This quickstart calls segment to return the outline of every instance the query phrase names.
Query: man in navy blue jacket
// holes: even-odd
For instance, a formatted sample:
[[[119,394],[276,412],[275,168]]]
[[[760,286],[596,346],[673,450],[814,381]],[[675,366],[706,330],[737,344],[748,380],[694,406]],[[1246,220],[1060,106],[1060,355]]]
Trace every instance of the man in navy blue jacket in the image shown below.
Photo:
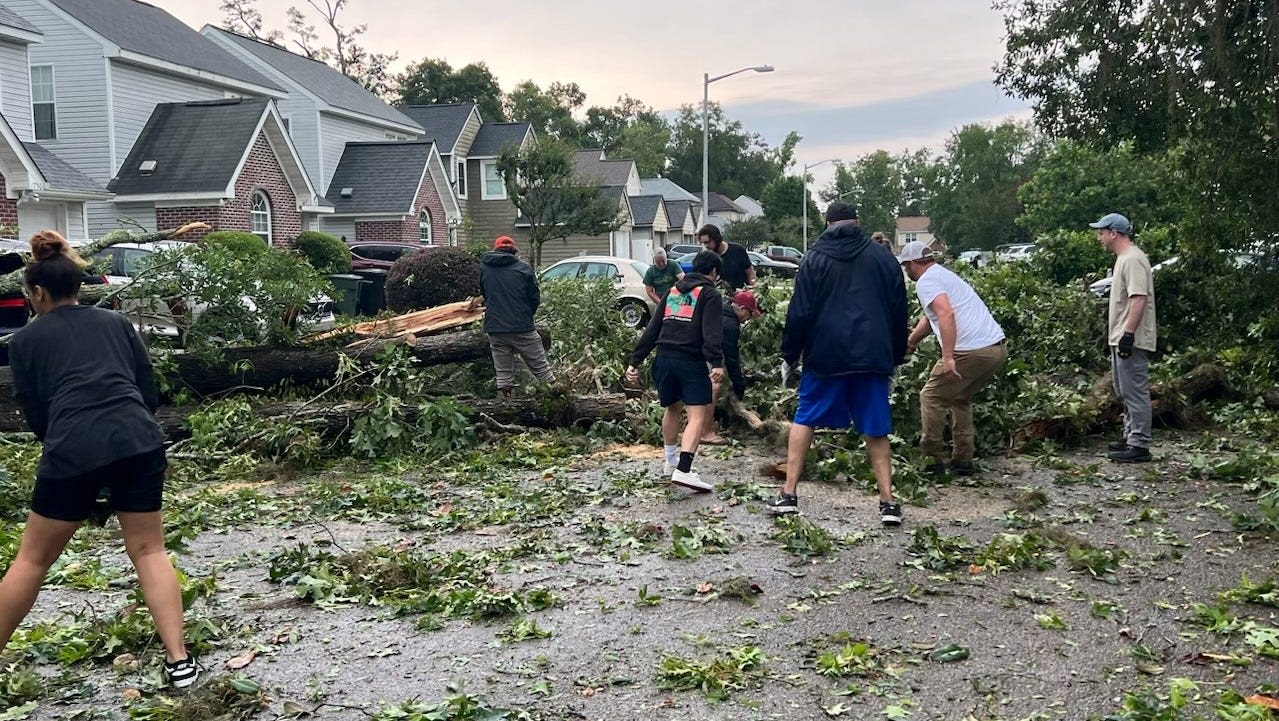
[[[905,359],[908,330],[907,302],[903,274],[891,252],[862,234],[854,204],[837,200],[826,210],[827,229],[805,257],[788,310],[782,342],[783,378],[802,360],[803,373],[799,389],[799,406],[789,434],[786,480],[778,497],[768,503],[773,514],[793,513],[798,510],[796,489],[812,439],[814,428],[855,428],[865,439],[879,491],[881,521],[886,525],[901,525],[902,509],[892,496],[890,435],[891,429],[890,391],[893,372]]]

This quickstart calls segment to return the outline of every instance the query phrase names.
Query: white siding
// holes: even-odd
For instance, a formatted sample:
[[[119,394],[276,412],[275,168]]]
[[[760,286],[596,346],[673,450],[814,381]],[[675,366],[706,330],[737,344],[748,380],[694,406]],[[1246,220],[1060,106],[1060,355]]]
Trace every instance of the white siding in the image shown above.
[[[9,122],[19,139],[26,141],[33,140],[32,118],[30,97],[29,66],[27,52],[25,45],[0,40],[0,111]]]
[[[111,85],[113,96],[114,124],[117,166],[111,169],[112,176],[130,151],[157,105],[161,103],[219,99],[227,96],[223,89],[186,78],[169,75],[112,60],[111,69]]]
[[[153,203],[123,203],[121,204],[102,204],[108,205],[112,217],[106,222],[105,229],[96,231],[92,228],[93,217],[91,208],[91,236],[96,238],[121,226],[114,218],[128,219],[142,226],[147,230],[153,232],[157,231],[155,209]],[[137,229],[134,225],[129,229]]]
[[[36,26],[44,34],[44,43],[28,46],[30,65],[50,65],[54,67],[58,139],[42,140],[41,144],[94,180],[105,186],[113,174],[106,138],[109,131],[106,97],[106,63],[101,45],[67,21],[33,0],[3,0],[7,7]],[[30,118],[29,108],[26,117]]]
[[[317,181],[316,186],[321,193],[327,196],[329,184],[348,142],[388,141],[389,130],[357,121],[347,119],[321,112],[319,116],[322,160],[323,164],[323,177],[317,179],[313,176],[313,182]]]
[[[339,238],[345,237],[349,241],[355,241],[355,224],[353,219],[347,218],[333,218],[325,216],[321,216],[320,223],[320,229],[324,232]]]

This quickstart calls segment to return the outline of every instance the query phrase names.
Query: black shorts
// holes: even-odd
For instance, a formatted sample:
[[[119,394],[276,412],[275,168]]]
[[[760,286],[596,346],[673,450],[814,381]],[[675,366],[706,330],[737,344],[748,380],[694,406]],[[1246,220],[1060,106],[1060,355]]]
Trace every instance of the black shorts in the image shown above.
[[[163,447],[152,451],[121,459],[87,473],[69,478],[37,477],[30,509],[40,516],[54,520],[81,522],[89,517],[101,490],[105,487],[109,492],[109,507],[115,512],[138,513],[158,512],[161,508],[167,461]]]
[[[712,389],[708,367],[705,361],[658,356],[654,361],[653,376],[658,392],[661,406],[667,407],[679,402],[692,406],[709,405],[712,399]]]

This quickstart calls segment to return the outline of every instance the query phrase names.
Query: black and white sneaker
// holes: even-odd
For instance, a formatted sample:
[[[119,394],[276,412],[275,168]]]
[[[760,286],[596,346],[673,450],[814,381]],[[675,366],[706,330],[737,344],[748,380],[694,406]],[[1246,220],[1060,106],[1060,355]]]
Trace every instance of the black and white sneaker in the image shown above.
[[[189,656],[183,659],[173,662],[166,661],[164,665],[164,674],[169,683],[175,688],[186,688],[195,682],[199,674],[197,666],[193,658]]]
[[[796,513],[798,512],[798,505],[797,494],[787,494],[783,492],[779,494],[776,498],[769,500],[766,505],[768,512],[774,515],[782,515]]]
[[[903,519],[903,512],[900,503],[896,502],[885,502],[881,501],[879,505],[882,524],[886,526],[901,526]]]

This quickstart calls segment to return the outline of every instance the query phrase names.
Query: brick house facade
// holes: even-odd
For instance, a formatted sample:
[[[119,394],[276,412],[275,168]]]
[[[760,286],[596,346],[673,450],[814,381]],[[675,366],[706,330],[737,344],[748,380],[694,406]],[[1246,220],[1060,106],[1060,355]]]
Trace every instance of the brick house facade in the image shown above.
[[[0,173],[0,234],[14,236],[18,235],[18,214],[17,201],[7,197],[7,181]]]
[[[449,226],[447,221],[443,202],[430,173],[425,173],[413,205],[413,213],[402,216],[400,220],[372,220],[355,222],[355,240],[361,242],[428,242],[421,238],[420,215],[424,207],[429,212],[431,220],[431,234],[430,245],[449,245]]]
[[[156,207],[156,221],[158,228],[173,228],[189,222],[200,221],[212,226],[211,231],[224,230],[252,232],[250,211],[254,194],[259,191],[267,196],[270,211],[271,242],[277,246],[286,246],[302,231],[302,215],[297,205],[295,195],[265,134],[260,132],[236,181],[234,199],[217,206],[196,206]],[[189,240],[199,240],[206,233],[198,232],[183,237]]]

